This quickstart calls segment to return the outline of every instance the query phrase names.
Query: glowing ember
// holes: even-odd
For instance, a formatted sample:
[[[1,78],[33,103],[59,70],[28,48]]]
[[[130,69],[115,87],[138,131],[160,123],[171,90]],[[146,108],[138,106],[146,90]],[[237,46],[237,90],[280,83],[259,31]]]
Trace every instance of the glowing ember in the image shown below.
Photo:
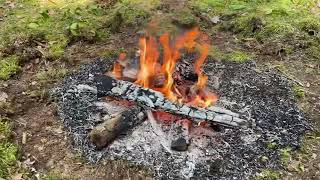
[[[135,83],[140,85],[146,88],[150,88],[163,93],[168,99],[175,102],[184,103],[194,106],[207,107],[216,102],[217,96],[213,93],[209,92],[205,89],[208,78],[203,72],[201,68],[208,54],[209,48],[208,36],[201,32],[200,32],[198,28],[194,28],[173,40],[171,40],[168,33],[161,35],[158,42],[156,38],[150,35],[140,38],[139,42],[140,48],[140,67]],[[194,70],[197,76],[197,81],[189,86],[185,85],[189,83],[183,83],[182,86],[187,86],[186,88],[178,86],[173,76],[177,63],[180,59],[180,54],[183,50],[189,53],[196,52],[199,54],[194,63]],[[122,72],[125,65],[120,64],[125,60],[125,55],[121,54],[118,60],[114,65],[113,74],[115,78],[120,79],[122,78]],[[162,47],[162,52],[159,52],[160,44]],[[163,57],[161,61],[159,57]]]
[[[183,119],[182,118],[178,116],[165,112],[161,111],[153,111],[153,115],[156,120],[161,120],[163,122],[173,122],[179,120]]]

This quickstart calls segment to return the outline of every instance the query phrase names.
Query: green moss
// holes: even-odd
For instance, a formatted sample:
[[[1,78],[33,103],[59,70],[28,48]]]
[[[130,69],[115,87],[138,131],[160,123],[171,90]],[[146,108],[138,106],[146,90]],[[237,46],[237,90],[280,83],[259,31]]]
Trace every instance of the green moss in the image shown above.
[[[11,144],[9,140],[10,140],[11,129],[9,123],[6,121],[2,119],[0,119],[0,178],[2,178],[6,179],[8,175],[8,170],[14,166],[17,160],[17,149],[15,145]]]
[[[175,11],[172,15],[172,17],[175,23],[181,26],[186,27],[191,27],[196,26],[198,22],[197,21],[196,17],[193,15],[191,11],[187,9],[184,9],[180,11]]]
[[[224,60],[229,60],[237,62],[244,62],[250,60],[252,60],[252,57],[246,53],[241,51],[234,51],[228,54],[224,57]]]
[[[0,131],[2,139],[5,139],[9,137],[11,133],[11,129],[10,124],[6,121],[2,119],[0,119]]]
[[[309,56],[311,58],[316,60],[320,62],[320,47],[318,46],[312,46],[306,50],[307,56]]]
[[[0,79],[6,80],[9,79],[10,76],[17,73],[19,69],[20,69],[18,64],[18,60],[16,56],[8,56],[10,57],[2,58],[0,56]]]
[[[297,85],[293,85],[292,91],[293,90],[295,96],[299,99],[306,97],[305,96],[305,92],[302,87]]]
[[[259,175],[254,178],[257,180],[280,180],[280,173],[274,170],[268,169],[264,169],[264,171],[263,169]]]
[[[43,100],[48,98],[49,97],[49,93],[48,90],[44,89],[39,89],[41,90],[35,90],[27,92],[27,95],[32,98],[38,98],[39,100]]]
[[[62,180],[66,178],[63,178],[59,175],[56,173],[50,173],[48,174],[43,176],[42,179],[45,180]]]
[[[289,147],[285,147],[287,148],[280,149],[279,152],[281,162],[286,168],[288,165],[288,164],[292,158],[291,152],[292,154],[292,149]]]
[[[64,40],[49,42],[49,44],[50,44],[48,49],[45,54],[45,58],[51,60],[55,60],[60,58],[64,55],[65,49],[67,45],[67,41],[66,39],[62,39]]]
[[[46,71],[42,71],[36,74],[37,80],[40,81],[41,84],[44,84],[53,83],[62,78],[66,75],[67,71],[68,70],[64,68],[60,68],[54,69],[55,68],[51,68]]]
[[[273,141],[270,141],[269,143],[268,141],[267,148],[271,150],[276,148],[277,147],[277,143]]]
[[[256,34],[257,39],[263,42],[271,40],[280,40],[282,39],[291,37],[295,32],[295,28],[289,23],[279,22],[274,22],[270,24],[268,24],[259,32]]]
[[[116,32],[120,31],[120,28],[124,26],[129,27],[135,27],[141,28],[141,26],[144,26],[149,19],[151,14],[151,10],[155,8],[159,3],[159,1],[157,0],[146,1],[140,0],[122,0],[115,4],[113,8],[110,13],[109,19],[107,24],[110,28],[112,32]]]
[[[219,48],[213,45],[211,45],[209,49],[209,51],[208,56],[209,56],[217,60],[222,60],[224,55],[223,54]]]
[[[289,70],[282,64],[278,64],[274,66],[274,68],[283,73],[287,72]]]
[[[221,0],[209,0],[205,1],[199,0],[193,0],[189,2],[190,7],[195,10],[201,12],[205,12],[210,14],[211,15],[220,15],[237,13],[238,12],[249,8],[250,3],[242,2],[244,1],[234,0],[229,1]]]
[[[315,8],[317,4],[316,0],[309,1],[305,0],[298,1],[284,0],[248,0],[250,1],[232,0],[227,1],[219,0],[210,0],[206,1],[196,0],[190,0],[188,6],[198,13],[205,13],[208,17],[219,16],[222,21],[218,26],[223,30],[230,31],[237,34],[241,38],[245,37],[256,38],[262,44],[264,48],[270,49],[275,55],[279,55],[279,51],[284,52],[281,56],[290,54],[298,48],[307,48],[311,46],[320,47],[320,37],[319,33],[320,25],[320,17],[310,12],[310,8]]]
[[[319,19],[315,18],[316,17],[309,16],[309,17],[302,19],[298,21],[298,26],[300,29],[309,33],[312,31],[314,31],[315,35],[317,33],[319,33],[320,29],[320,24]]]
[[[254,35],[261,30],[265,23],[262,18],[254,14],[253,15],[249,15],[241,17],[227,21],[223,22],[220,28],[220,29],[225,30],[231,31],[235,33],[238,33],[244,36],[252,36]]]
[[[100,54],[100,56],[105,57],[118,57],[120,53],[126,53],[126,50],[122,48],[118,48],[120,49],[112,49],[104,51],[103,50]]]

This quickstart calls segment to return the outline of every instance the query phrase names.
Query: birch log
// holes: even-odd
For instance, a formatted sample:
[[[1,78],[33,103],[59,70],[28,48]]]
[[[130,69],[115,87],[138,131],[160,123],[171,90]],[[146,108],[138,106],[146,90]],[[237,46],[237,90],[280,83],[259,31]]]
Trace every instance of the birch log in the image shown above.
[[[204,120],[226,126],[241,127],[248,127],[248,121],[244,119],[240,118],[240,115],[225,109],[217,107],[213,107],[205,109],[186,105],[182,105],[172,102],[165,98],[163,94],[157,91],[151,89],[145,88],[130,82],[115,79],[109,76],[103,75],[99,75],[95,77],[98,94],[99,97],[110,96],[127,100],[137,103],[137,105],[141,106],[144,108],[156,110],[160,110],[174,114],[183,116],[197,122]]]

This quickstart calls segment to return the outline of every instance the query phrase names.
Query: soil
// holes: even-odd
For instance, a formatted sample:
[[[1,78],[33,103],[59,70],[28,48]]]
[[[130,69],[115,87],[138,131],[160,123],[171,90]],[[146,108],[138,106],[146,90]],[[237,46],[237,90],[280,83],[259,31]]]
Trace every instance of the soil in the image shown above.
[[[97,165],[88,163],[82,158],[81,154],[71,148],[71,142],[62,122],[58,120],[55,104],[46,96],[30,96],[29,92],[41,89],[49,90],[55,84],[49,84],[42,87],[39,83],[33,84],[36,80],[35,75],[41,69],[62,66],[60,64],[43,60],[31,59],[24,64],[20,73],[4,83],[0,86],[0,90],[6,92],[9,96],[9,102],[11,103],[13,112],[5,112],[5,115],[9,116],[15,124],[14,135],[15,142],[19,145],[22,158],[21,162],[28,160],[36,162],[30,164],[28,168],[33,169],[33,174],[41,174],[54,173],[61,174],[64,178],[85,179],[142,179],[151,177],[149,173],[142,168],[134,166],[127,162],[123,161],[104,161]],[[315,131],[319,128],[320,112],[320,99],[319,95],[320,83],[320,75],[312,72],[319,71],[320,67],[317,62],[299,60],[304,59],[297,53],[293,56],[283,58],[277,55],[262,55],[256,58],[258,67],[265,68],[272,68],[280,64],[285,64],[287,70],[287,74],[295,81],[301,82],[305,87],[307,96],[300,101],[300,107],[314,124]],[[124,49],[129,52],[135,52],[137,49],[138,34],[128,29],[123,29],[121,32],[114,35],[106,42],[93,44],[84,42],[78,42],[69,46],[66,53],[64,65],[72,72],[81,64],[90,62],[96,58],[101,57],[103,52],[113,50]],[[307,154],[312,154],[306,159],[298,159],[305,167],[303,171],[289,170],[282,172],[286,179],[318,179],[320,170],[320,147],[319,140],[310,138],[303,141],[309,149]],[[223,49],[242,49],[247,52],[255,51],[262,48],[254,42],[250,42],[250,47],[240,45],[236,43],[237,39],[232,33],[220,32],[217,36],[211,37],[212,43]],[[25,144],[22,144],[22,136],[27,133],[27,139]],[[173,8],[178,8],[181,3],[173,3]],[[272,61],[269,59],[277,59]]]

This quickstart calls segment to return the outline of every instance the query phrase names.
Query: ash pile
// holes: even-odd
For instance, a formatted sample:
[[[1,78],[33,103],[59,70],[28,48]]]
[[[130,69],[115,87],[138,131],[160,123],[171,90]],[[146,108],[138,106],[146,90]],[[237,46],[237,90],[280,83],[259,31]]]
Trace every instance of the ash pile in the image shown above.
[[[238,112],[254,122],[246,128],[215,125],[191,125],[183,119],[174,122],[157,121],[158,113],[146,112],[142,107],[116,101],[112,99],[107,100],[99,95],[95,78],[97,74],[103,74],[112,68],[113,58],[108,59],[98,59],[89,64],[85,65],[76,72],[67,76],[60,85],[52,90],[52,94],[56,99],[58,107],[58,113],[72,139],[74,148],[82,152],[85,157],[91,162],[98,163],[102,158],[113,159],[124,159],[137,165],[141,165],[153,171],[155,179],[166,178],[199,178],[222,179],[246,179],[256,175],[262,169],[268,168],[275,169],[281,168],[278,150],[285,147],[299,148],[299,139],[310,128],[303,114],[299,109],[294,98],[290,82],[285,78],[272,71],[259,72],[254,62],[241,63],[227,62],[216,62],[209,57],[204,67],[205,72],[208,76],[208,87],[219,95],[219,99],[215,107],[228,109],[234,112]],[[97,144],[92,144],[92,131],[98,126],[105,123],[104,119],[114,119],[109,124],[117,123],[117,118],[111,117],[118,112],[122,112],[122,118],[126,122],[118,125],[127,131],[112,132],[111,140],[97,148]],[[266,146],[271,143],[276,145],[271,149]],[[170,115],[165,117],[170,119]]]

